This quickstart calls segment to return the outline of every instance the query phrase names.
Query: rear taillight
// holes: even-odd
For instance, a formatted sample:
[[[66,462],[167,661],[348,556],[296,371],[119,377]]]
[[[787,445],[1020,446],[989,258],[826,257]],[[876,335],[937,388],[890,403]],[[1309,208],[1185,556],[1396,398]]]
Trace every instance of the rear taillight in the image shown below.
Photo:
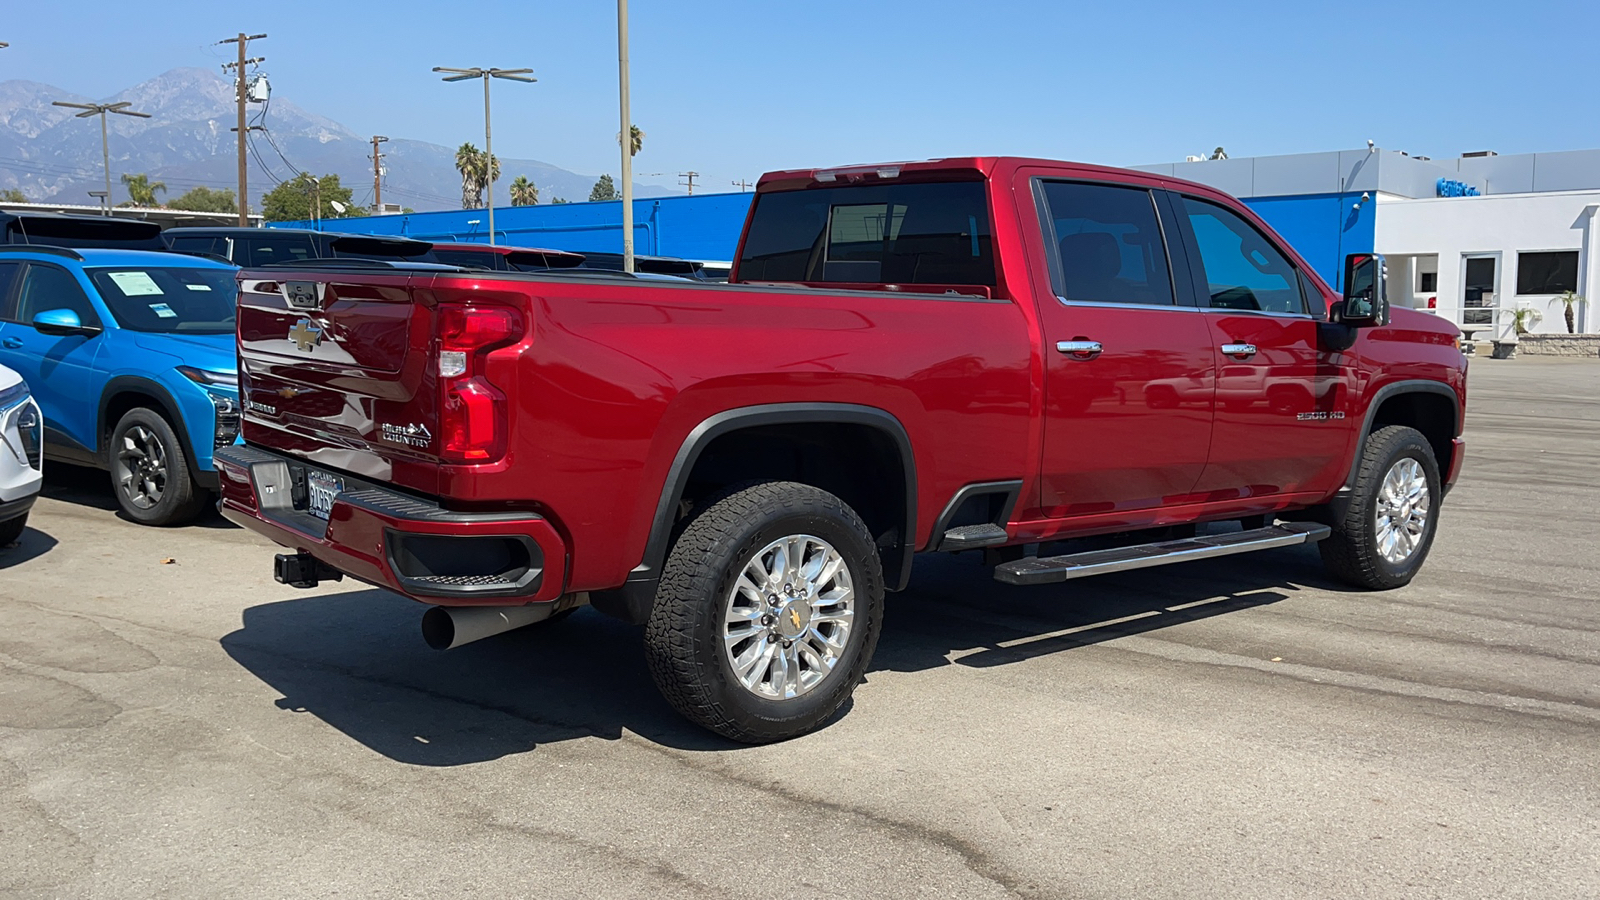
[[[439,307],[437,315],[439,343],[438,356],[440,392],[440,454],[442,458],[473,463],[493,460],[503,453],[507,427],[504,394],[488,381],[485,370],[488,351],[517,342],[524,334],[522,317],[509,307],[444,304]]]

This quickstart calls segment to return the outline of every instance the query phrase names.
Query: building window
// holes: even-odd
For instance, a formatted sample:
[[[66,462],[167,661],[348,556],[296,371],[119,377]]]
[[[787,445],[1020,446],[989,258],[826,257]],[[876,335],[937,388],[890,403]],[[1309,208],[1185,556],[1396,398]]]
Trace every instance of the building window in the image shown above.
[[[1554,252],[1524,252],[1518,254],[1517,295],[1552,295],[1577,290],[1578,250]]]
[[[1423,272],[1419,274],[1419,292],[1437,292],[1437,272]]]

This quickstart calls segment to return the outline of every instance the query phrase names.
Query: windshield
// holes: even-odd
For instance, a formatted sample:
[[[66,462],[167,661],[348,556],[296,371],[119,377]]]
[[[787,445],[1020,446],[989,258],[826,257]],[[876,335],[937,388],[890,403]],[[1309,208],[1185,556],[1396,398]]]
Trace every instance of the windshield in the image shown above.
[[[88,269],[91,279],[120,327],[139,332],[170,334],[230,334],[235,329],[235,301],[237,289],[234,269],[170,267],[116,267]]]
[[[864,284],[930,284],[995,285],[995,276],[985,184],[977,182],[875,184],[758,194],[738,268],[740,281]]]

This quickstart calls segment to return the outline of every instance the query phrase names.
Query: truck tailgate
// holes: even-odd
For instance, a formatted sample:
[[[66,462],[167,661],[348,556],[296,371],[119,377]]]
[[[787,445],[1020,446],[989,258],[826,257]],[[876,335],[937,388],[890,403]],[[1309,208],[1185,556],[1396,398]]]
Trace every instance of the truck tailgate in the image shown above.
[[[428,283],[432,276],[364,270],[358,273],[332,271],[260,276],[262,272],[241,272],[238,316],[239,366],[246,441],[269,445],[317,464],[426,491],[435,485],[437,416],[436,370],[430,350],[434,342],[433,304],[414,282]]]

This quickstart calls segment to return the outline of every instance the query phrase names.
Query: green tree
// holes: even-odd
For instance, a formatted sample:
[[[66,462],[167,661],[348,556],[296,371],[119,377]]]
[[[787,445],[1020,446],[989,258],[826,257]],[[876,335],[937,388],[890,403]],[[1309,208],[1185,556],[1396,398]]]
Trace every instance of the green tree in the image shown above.
[[[630,156],[636,156],[641,151],[646,134],[637,125],[630,125],[630,135],[631,139]],[[622,139],[619,131],[618,138],[619,145]]]
[[[499,179],[501,172],[499,160],[495,157],[491,158],[468,141],[461,145],[456,152],[455,166],[462,179],[462,209],[476,209],[484,206],[484,191],[493,183]]]
[[[25,203],[29,202],[24,194],[20,189],[14,188],[8,188],[10,189],[0,190],[0,202],[11,203]]]
[[[482,188],[478,181],[481,153],[472,143],[466,142],[459,147],[455,156],[455,166],[462,180],[462,196],[461,205],[463,209],[476,209],[483,205]]]
[[[590,202],[615,200],[618,196],[612,179],[609,174],[602,174],[595,184],[591,191],[589,198]]]
[[[551,205],[564,205],[570,202],[560,197],[554,197],[551,202]]]
[[[233,190],[227,189],[213,190],[204,186],[197,186],[169,203],[169,208],[188,211],[223,213],[237,213],[238,209]]]
[[[122,184],[126,186],[129,196],[128,205],[139,207],[153,207],[157,205],[156,193],[167,193],[167,186],[162,182],[151,182],[147,174],[130,174],[124,173],[120,179]]]
[[[263,196],[261,209],[266,221],[299,221],[312,219],[313,199],[319,200],[320,215],[316,218],[341,218],[361,214],[352,201],[352,189],[343,187],[337,175],[331,173],[316,179],[303,171],[293,179],[284,182]],[[332,205],[337,201],[346,209],[342,213]]]
[[[524,176],[519,176],[510,184],[510,194],[512,206],[526,206],[537,205],[539,201],[539,193],[537,187]]]

